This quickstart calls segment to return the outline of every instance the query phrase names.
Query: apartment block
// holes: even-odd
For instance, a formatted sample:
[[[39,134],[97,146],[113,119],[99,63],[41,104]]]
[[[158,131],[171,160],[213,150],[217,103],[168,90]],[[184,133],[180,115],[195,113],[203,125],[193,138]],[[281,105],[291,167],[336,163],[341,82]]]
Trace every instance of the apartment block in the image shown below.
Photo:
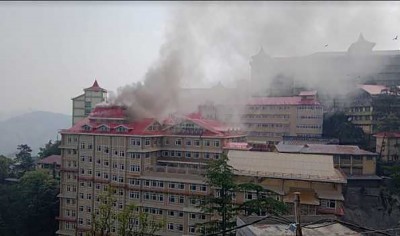
[[[72,98],[73,104],[72,114],[73,118],[73,125],[77,123],[79,121],[87,117],[92,110],[95,106],[95,105],[100,103],[106,101],[107,95],[107,91],[99,86],[99,85],[96,79],[95,81],[91,87],[87,88],[84,89],[84,93],[74,98]]]
[[[319,137],[322,135],[323,114],[323,109],[317,99],[316,91],[302,91],[299,96],[289,97],[254,97],[247,103],[242,116],[242,123],[248,132],[248,142],[259,142],[276,144],[282,140],[284,136]]]

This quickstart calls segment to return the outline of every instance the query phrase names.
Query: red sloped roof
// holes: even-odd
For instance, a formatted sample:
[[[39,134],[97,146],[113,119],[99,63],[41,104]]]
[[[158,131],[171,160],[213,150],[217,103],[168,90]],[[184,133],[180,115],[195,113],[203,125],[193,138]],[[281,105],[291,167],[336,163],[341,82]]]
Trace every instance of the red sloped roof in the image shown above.
[[[381,138],[382,137],[396,138],[400,138],[400,131],[396,132],[380,132],[375,134],[374,136],[377,137]]]
[[[89,90],[98,92],[101,91],[106,92],[106,90],[100,87],[98,84],[97,80],[95,80],[92,86],[88,88],[84,89],[85,90]]]
[[[53,164],[55,161],[56,165],[61,165],[61,156],[59,155],[52,155],[50,156],[49,156],[38,161],[37,163],[42,164]]]
[[[104,122],[98,122],[94,120],[88,119],[90,118],[85,118],[77,123],[73,126],[71,128],[60,131],[63,133],[76,133],[99,134],[104,134],[104,133],[108,134],[129,135],[159,135],[164,133],[162,131],[154,130],[156,131],[150,130],[146,130],[146,128],[156,121],[154,118],[145,118],[140,120],[123,123],[123,124],[112,121]],[[122,125],[128,128],[128,132],[118,132],[114,129]],[[100,126],[104,125],[109,126],[110,130],[106,132],[95,129]],[[90,126],[93,129],[89,130],[84,130],[82,127],[86,125]]]
[[[249,100],[247,104],[248,105],[319,105],[321,104],[317,101],[313,99],[301,99],[303,98],[299,96],[296,96],[292,97],[255,97]]]
[[[89,118],[93,119],[95,118],[114,119],[125,119],[127,116],[126,112],[126,108],[122,106],[114,105],[97,105],[89,115]]]

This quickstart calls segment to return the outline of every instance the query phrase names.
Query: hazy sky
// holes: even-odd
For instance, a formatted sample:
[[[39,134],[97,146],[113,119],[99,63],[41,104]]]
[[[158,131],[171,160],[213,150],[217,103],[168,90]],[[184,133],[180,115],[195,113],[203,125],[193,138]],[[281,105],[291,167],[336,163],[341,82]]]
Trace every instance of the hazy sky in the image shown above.
[[[166,41],[165,34],[169,32],[169,41],[176,30],[183,27],[190,36],[186,42],[181,39],[182,47],[187,47],[187,59],[193,53],[205,75],[204,81],[211,84],[228,77],[236,77],[230,73],[240,74],[241,78],[248,76],[249,64],[249,57],[257,52],[262,44],[267,53],[278,56],[304,55],[318,51],[343,51],[363,33],[366,39],[377,43],[375,49],[400,49],[400,40],[392,40],[400,31],[400,2],[394,2],[296,2],[267,2],[195,3],[141,2],[0,2],[0,70],[1,74],[0,113],[16,111],[40,110],[71,114],[71,98],[81,94],[83,88],[90,86],[96,78],[102,87],[115,92],[120,87],[142,80],[147,71],[157,60],[160,48]],[[234,69],[240,68],[240,73]]]

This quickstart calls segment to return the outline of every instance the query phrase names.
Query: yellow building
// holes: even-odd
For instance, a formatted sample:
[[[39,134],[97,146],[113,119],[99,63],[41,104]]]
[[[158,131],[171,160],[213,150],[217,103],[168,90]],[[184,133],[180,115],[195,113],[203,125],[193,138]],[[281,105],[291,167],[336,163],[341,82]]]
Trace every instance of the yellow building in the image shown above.
[[[84,89],[84,93],[74,98],[72,98],[73,104],[73,115],[72,113],[73,119],[73,125],[77,123],[79,121],[87,117],[92,110],[95,106],[95,105],[100,103],[106,101],[107,91],[99,86],[97,81],[96,79],[94,83],[91,87]]]
[[[254,97],[248,102],[242,117],[242,122],[245,128],[248,132],[248,142],[259,142],[275,144],[282,140],[283,136],[319,137],[322,135],[323,113],[323,108],[317,100],[317,96],[316,91],[304,91],[299,94],[299,96],[291,97]]]
[[[285,144],[281,142],[276,147],[276,151],[282,153],[297,153],[308,154],[329,155],[333,155],[334,164],[335,168],[339,168],[348,176],[357,176],[376,175],[376,162],[377,154],[360,149],[358,146],[344,145],[315,144],[307,144],[301,145]]]
[[[381,132],[374,135],[376,138],[376,152],[379,153],[381,160],[386,161],[397,161],[399,160],[400,150],[400,132]]]
[[[334,168],[332,155],[320,155],[296,154],[269,152],[260,152],[243,150],[230,150],[228,153],[229,163],[235,170],[237,181],[245,183],[248,182],[258,183],[266,189],[271,191],[271,195],[284,202],[289,206],[289,215],[294,215],[294,192],[300,192],[301,214],[306,215],[331,214],[340,215],[344,215],[343,206],[344,198],[342,194],[342,185],[347,183],[345,176],[338,170]],[[254,193],[245,193],[237,198],[237,202],[241,202],[253,198]]]

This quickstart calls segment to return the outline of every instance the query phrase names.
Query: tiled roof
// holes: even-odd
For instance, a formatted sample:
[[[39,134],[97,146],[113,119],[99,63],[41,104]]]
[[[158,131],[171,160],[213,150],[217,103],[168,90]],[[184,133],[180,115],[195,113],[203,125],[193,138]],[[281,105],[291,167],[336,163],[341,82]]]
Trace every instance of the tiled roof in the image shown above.
[[[321,104],[317,101],[313,99],[301,99],[303,98],[299,96],[296,96],[292,97],[254,97],[249,100],[247,104],[250,105],[319,105]]]
[[[49,156],[38,161],[37,163],[40,164],[53,164],[55,161],[56,165],[61,165],[61,156],[59,155],[52,155],[50,156]]]
[[[122,106],[112,105],[97,105],[89,115],[89,118],[93,119],[96,118],[115,119],[125,119],[127,115],[126,112],[126,108]]]
[[[106,90],[100,87],[98,84],[97,80],[95,80],[92,86],[88,88],[84,89],[85,90],[89,90],[98,92],[101,91],[106,92]]]
[[[90,114],[88,118],[83,119],[70,128],[61,131],[61,133],[74,133],[103,134],[136,135],[158,135],[169,134],[165,129],[153,130],[148,130],[147,128],[158,120],[152,118],[146,118],[139,120],[130,121],[127,116],[125,107],[113,105],[102,106],[96,106]],[[176,125],[185,120],[191,121],[199,126],[203,127],[206,131],[201,135],[208,136],[240,136],[245,134],[236,129],[233,129],[218,121],[214,120],[204,119],[196,113],[197,114],[191,114],[180,118],[170,117],[164,120],[164,125],[171,126]],[[125,132],[118,132],[117,128],[121,126],[127,129]],[[105,126],[110,130],[104,131],[100,130],[101,126]]]
[[[398,138],[400,138],[400,131],[396,132],[383,132],[377,133],[373,136],[381,138],[382,137]]]
[[[344,145],[334,145],[316,144],[294,145],[279,143],[276,147],[278,151],[278,152],[287,153],[296,153],[319,154],[328,154],[349,155],[377,155],[377,154],[360,149],[358,146]]]
[[[102,123],[86,118],[77,123],[69,129],[63,130],[62,129],[62,133],[77,133],[100,134],[108,134],[131,135],[158,135],[162,134],[162,131],[156,130],[147,130],[146,128],[157,121],[153,118],[147,118],[136,121],[127,122],[123,124],[111,121],[110,122]],[[119,132],[115,129],[120,126],[125,126],[128,130],[125,132]],[[110,130],[108,131],[102,131],[97,128],[103,125],[109,126]],[[90,130],[84,130],[83,127],[85,125],[90,127]]]
[[[368,93],[372,95],[377,95],[381,94],[383,90],[387,90],[388,88],[386,86],[382,85],[359,85],[359,87]]]

